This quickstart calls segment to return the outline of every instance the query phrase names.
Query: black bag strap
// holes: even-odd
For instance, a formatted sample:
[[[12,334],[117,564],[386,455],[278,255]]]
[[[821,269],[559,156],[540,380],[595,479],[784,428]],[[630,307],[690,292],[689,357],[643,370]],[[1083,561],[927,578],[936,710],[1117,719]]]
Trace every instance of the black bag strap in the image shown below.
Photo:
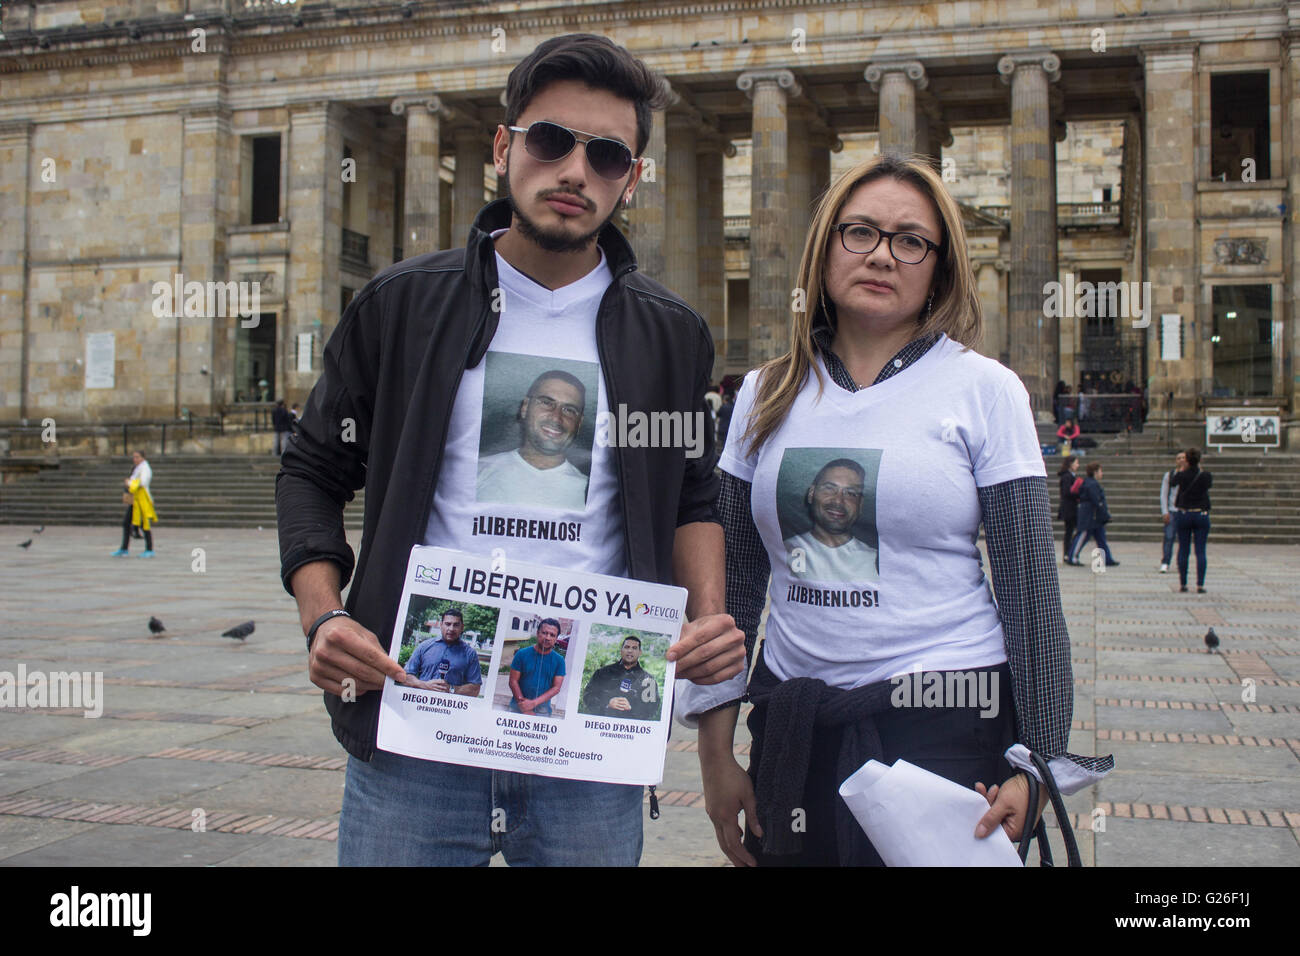
[[[1041,776],[1048,791],[1049,798],[1067,854],[1067,867],[1083,867],[1072,827],[1058,787],[1047,763],[1040,754],[1030,751],[1030,760]],[[1026,826],[1023,831],[1017,851],[1022,861],[1027,860],[1030,841],[1036,837],[1039,845],[1040,864],[1045,867],[1053,867],[1053,862],[1044,819],[1040,818],[1032,831]],[[1029,785],[1029,808],[1032,813],[1038,806],[1040,784],[1034,775],[1026,772]]]

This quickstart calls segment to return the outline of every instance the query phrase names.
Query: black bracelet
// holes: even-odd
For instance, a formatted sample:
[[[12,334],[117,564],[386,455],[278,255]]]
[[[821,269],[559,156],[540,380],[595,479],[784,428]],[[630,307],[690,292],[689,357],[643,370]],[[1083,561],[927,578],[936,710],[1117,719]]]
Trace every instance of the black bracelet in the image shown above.
[[[308,651],[310,651],[311,643],[319,627],[328,620],[341,615],[351,617],[347,611],[341,608],[337,608],[329,611],[319,617],[311,626],[306,635],[306,644]]]

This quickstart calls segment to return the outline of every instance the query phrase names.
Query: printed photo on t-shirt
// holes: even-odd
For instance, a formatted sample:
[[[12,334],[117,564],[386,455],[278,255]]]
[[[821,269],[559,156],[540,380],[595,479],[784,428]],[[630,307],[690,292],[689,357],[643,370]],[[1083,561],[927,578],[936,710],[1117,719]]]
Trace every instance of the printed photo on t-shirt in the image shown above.
[[[541,616],[531,610],[515,609],[506,611],[503,617],[503,635],[504,645],[493,696],[493,709],[532,716],[561,718],[565,715],[564,698],[568,696],[567,660],[579,632],[579,622],[575,619]]]
[[[483,688],[495,647],[499,612],[497,608],[413,595],[411,596],[397,661],[407,672],[406,685],[429,691],[473,697],[483,697]]]
[[[878,449],[814,448],[787,448],[782,455],[776,490],[779,525],[792,575],[810,581],[872,582],[879,579],[879,542],[876,521],[876,489],[882,450]]]
[[[476,502],[492,502],[568,511],[585,511],[595,430],[600,370],[596,363],[491,351],[486,356],[476,489]]]
[[[581,698],[577,709],[579,713],[621,720],[658,720],[660,716],[662,692],[667,666],[666,654],[671,642],[670,635],[609,625],[593,624],[590,630],[583,671]]]

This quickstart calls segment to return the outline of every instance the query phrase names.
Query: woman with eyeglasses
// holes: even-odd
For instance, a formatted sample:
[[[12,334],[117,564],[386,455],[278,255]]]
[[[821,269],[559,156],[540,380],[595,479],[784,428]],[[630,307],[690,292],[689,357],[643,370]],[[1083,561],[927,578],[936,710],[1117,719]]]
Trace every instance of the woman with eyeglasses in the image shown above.
[[[931,168],[920,161],[887,155],[856,166],[829,188],[817,204],[803,252],[798,281],[810,308],[792,313],[790,351],[745,376],[724,453],[719,506],[727,543],[727,607],[753,649],[767,591],[772,605],[752,677],[710,687],[679,684],[678,714],[689,724],[697,720],[706,804],[722,849],[736,865],[881,865],[881,859],[838,795],[838,786],[871,758],[889,764],[901,758],[983,793],[991,806],[973,835],[984,838],[1000,825],[1015,840],[1030,813],[1027,780],[1012,766],[1027,766],[1025,746],[1045,756],[1065,794],[1090,784],[1108,771],[1113,761],[1067,754],[1073,695],[1069,644],[1059,596],[1045,471],[1026,390],[1013,372],[973,351],[983,324],[959,209]],[[753,741],[748,773],[731,754],[742,696],[754,704],[748,722]],[[992,578],[991,594],[976,543],[981,522],[985,526]]]

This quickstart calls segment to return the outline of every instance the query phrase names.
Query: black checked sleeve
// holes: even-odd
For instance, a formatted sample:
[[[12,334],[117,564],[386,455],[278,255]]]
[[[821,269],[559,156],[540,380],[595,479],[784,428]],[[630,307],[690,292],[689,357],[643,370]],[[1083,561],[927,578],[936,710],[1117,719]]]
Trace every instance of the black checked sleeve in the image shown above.
[[[726,544],[726,608],[746,637],[747,674],[751,662],[771,571],[769,557],[753,518],[751,508],[751,483],[723,471],[717,509],[722,522]]]
[[[1046,479],[1039,476],[1019,478],[978,489],[997,610],[1004,629],[1008,661],[1012,676],[1019,742],[1049,759],[1064,758],[1093,773],[1102,774],[1113,768],[1113,758],[1077,756],[1068,752],[1073,700],[1073,682],[1069,638],[1061,605]]]

